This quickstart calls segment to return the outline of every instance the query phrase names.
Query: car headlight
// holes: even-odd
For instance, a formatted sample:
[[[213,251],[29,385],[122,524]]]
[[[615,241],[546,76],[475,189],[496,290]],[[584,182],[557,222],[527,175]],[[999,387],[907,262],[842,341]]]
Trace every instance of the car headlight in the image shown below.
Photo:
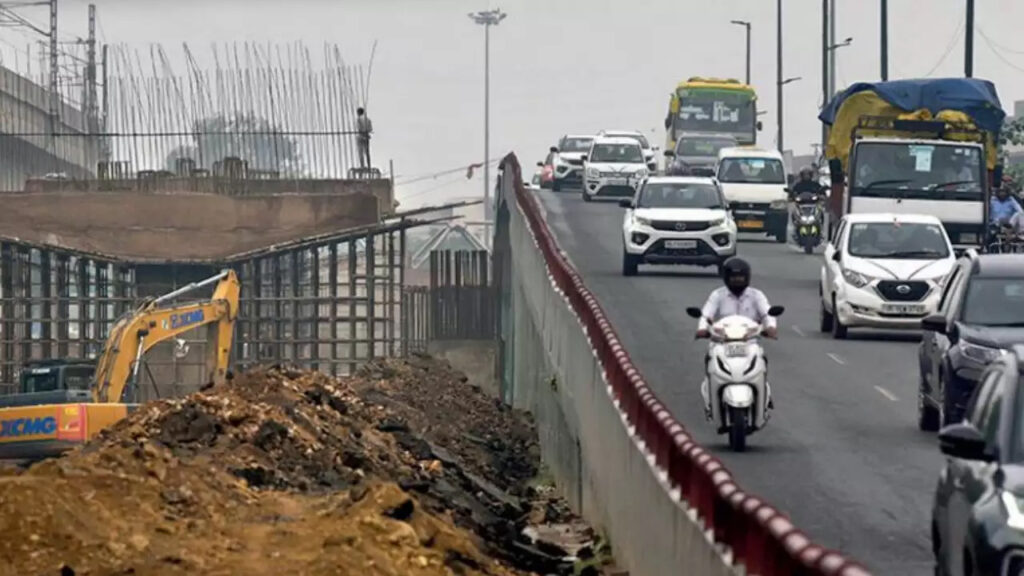
[[[647,218],[639,217],[635,217],[634,215],[634,221],[636,225],[641,226],[650,226],[651,224],[651,220]]]
[[[588,178],[595,178],[595,179],[600,177],[600,172],[595,168],[589,168],[586,170],[586,174]]]
[[[779,200],[775,200],[770,203],[770,209],[785,209],[787,206],[787,201],[781,199]]]
[[[1024,502],[1021,497],[1004,490],[1001,495],[1001,499],[1007,513],[1007,525],[1012,528],[1018,530],[1024,530],[1024,511],[1021,510],[1024,508]]]
[[[862,288],[868,285],[872,280],[872,278],[863,274],[847,269],[843,269],[842,274],[845,281],[857,288]]]
[[[709,222],[709,228],[713,228],[721,226],[725,224],[726,220],[725,218],[720,218]]]
[[[975,344],[962,340],[960,342],[960,348],[964,355],[971,359],[983,364],[987,364],[995,360],[1006,353],[1003,349],[992,348]]]
[[[648,175],[648,171],[645,169],[640,169],[635,172],[634,175],[637,178],[644,178]]]

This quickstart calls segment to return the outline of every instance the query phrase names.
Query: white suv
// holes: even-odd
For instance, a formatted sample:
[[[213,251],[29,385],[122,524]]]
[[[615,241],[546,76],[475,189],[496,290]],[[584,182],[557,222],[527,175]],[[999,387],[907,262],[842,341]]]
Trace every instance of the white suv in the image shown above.
[[[583,199],[588,202],[597,197],[632,197],[642,180],[648,176],[649,172],[646,165],[642,149],[636,141],[628,138],[595,138],[587,155],[583,156],[584,166],[584,175],[582,195]]]
[[[648,170],[652,173],[657,172],[657,164],[656,153],[658,147],[652,146],[646,138],[640,131],[632,130],[601,130],[597,136],[608,138],[628,138],[637,142],[643,150],[645,160]]]
[[[935,312],[946,278],[955,264],[954,250],[940,220],[929,215],[882,214],[861,213],[844,216],[838,225],[834,242],[826,246],[820,281],[820,328],[822,332],[831,332],[836,339],[846,338],[849,327],[863,327],[890,329],[920,329],[922,318]]]
[[[678,264],[702,266],[716,266],[719,272],[724,261],[736,254],[737,228],[729,213],[725,198],[717,182],[711,178],[688,176],[656,176],[646,179],[633,200],[620,200],[620,205],[627,209],[623,224],[623,275],[630,276],[637,274],[639,264]]]

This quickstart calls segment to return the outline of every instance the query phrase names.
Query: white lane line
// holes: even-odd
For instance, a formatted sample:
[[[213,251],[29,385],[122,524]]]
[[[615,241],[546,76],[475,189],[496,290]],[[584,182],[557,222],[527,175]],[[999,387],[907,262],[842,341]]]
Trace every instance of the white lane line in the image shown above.
[[[799,326],[793,325],[792,327],[793,331],[797,333],[798,335],[802,337],[806,337],[806,335]]]
[[[899,400],[894,394],[882,387],[877,385],[873,387],[881,394],[891,401],[895,402]]]
[[[846,363],[843,359],[834,353],[827,353],[827,356],[831,359],[837,363],[841,365],[845,365]]]

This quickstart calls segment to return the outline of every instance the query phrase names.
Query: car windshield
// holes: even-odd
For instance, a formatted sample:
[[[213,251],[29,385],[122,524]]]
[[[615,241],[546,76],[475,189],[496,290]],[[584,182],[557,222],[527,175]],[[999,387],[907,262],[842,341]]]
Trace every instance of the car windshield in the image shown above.
[[[887,222],[874,222],[870,223],[858,222],[851,225],[848,252],[851,256],[863,258],[881,258],[925,260],[947,258],[950,253],[948,241],[940,225],[923,223]]]
[[[650,147],[648,142],[643,135],[639,134],[629,133],[617,133],[613,134],[609,134],[609,137],[622,138],[626,138],[631,139],[637,142],[642,148],[646,149]]]
[[[964,301],[962,321],[966,323],[988,326],[1024,326],[1024,278],[975,278],[971,280]]]
[[[652,182],[644,186],[640,193],[637,203],[637,208],[666,208],[725,209],[726,207],[718,189],[713,184],[701,182]]]
[[[857,195],[890,195],[892,190],[927,191],[937,194],[959,193],[977,197],[983,193],[982,183],[985,173],[979,147],[951,144],[945,145],[862,142],[856,148],[853,171],[854,179],[853,192]]]
[[[700,157],[717,157],[718,152],[723,148],[734,147],[738,144],[735,139],[729,138],[684,137],[680,139],[677,143],[675,152],[677,156]]]
[[[719,181],[726,183],[782,184],[786,183],[785,171],[780,160],[769,158],[725,158],[720,162],[718,174]]]
[[[562,152],[586,152],[590,147],[593,140],[588,138],[565,138],[560,144],[558,149]]]
[[[629,144],[595,144],[590,155],[589,162],[594,163],[643,163],[644,159],[640,146]]]

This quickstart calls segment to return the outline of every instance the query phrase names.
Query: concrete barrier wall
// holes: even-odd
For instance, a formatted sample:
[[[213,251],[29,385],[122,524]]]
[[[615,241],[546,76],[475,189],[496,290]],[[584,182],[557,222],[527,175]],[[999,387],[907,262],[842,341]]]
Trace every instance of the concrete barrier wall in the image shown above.
[[[501,166],[494,249],[494,266],[503,305],[499,330],[501,387],[504,400],[535,415],[544,457],[563,493],[583,516],[609,534],[618,561],[634,575],[656,575],[869,576],[864,567],[814,543],[777,510],[756,496],[743,492],[721,462],[694,442],[654,395],[631,360],[597,302],[563,254],[544,219],[539,203],[523,185],[518,160],[510,153]]]

